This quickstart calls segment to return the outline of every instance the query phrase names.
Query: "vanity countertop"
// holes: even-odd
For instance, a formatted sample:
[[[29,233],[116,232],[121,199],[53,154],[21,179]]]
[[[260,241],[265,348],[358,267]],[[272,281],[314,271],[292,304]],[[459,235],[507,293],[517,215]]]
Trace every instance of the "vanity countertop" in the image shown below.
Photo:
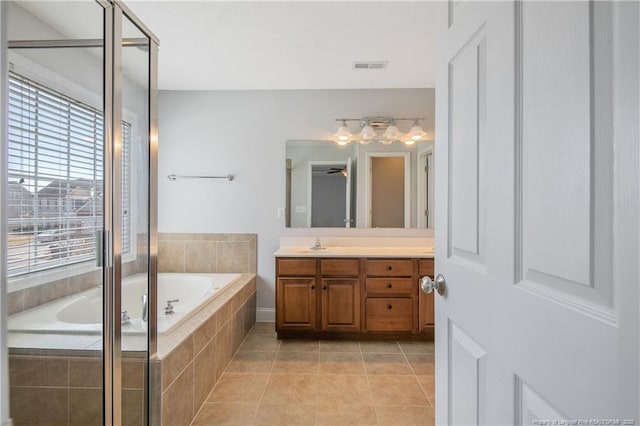
[[[375,247],[371,246],[363,247],[338,247],[330,246],[319,250],[315,250],[308,247],[300,247],[288,246],[279,248],[274,254],[275,257],[364,257],[373,258],[377,257],[382,258],[434,258],[434,252],[432,247],[393,247],[385,246]]]
[[[389,258],[434,258],[434,238],[389,237],[384,238],[332,237],[324,237],[320,238],[321,249],[311,249],[316,243],[316,238],[302,237],[282,237],[279,249],[274,253],[274,257],[348,257]]]

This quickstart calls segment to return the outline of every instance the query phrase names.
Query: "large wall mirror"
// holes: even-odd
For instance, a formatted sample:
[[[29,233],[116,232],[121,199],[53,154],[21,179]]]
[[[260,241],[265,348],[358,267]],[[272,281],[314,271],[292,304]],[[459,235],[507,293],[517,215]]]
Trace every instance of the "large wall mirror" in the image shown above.
[[[341,147],[332,141],[320,140],[291,140],[286,142],[286,201],[285,218],[286,226],[294,228],[321,227],[396,228],[434,228],[434,141],[421,141],[413,145],[396,142],[386,145],[374,142],[364,146],[355,142]]]

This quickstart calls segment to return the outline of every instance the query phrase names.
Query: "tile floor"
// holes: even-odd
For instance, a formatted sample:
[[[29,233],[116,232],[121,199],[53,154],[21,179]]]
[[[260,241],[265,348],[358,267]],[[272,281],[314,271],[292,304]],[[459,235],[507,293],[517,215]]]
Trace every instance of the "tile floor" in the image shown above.
[[[434,425],[434,347],[432,342],[367,342],[359,341],[277,340],[273,323],[256,323],[194,419],[192,426],[213,425],[428,425]]]

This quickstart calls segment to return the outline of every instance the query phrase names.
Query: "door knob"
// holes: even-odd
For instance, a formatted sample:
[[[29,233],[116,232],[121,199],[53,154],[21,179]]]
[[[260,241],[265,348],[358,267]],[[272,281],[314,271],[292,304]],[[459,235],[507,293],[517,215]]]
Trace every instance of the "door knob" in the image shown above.
[[[425,276],[421,279],[420,286],[422,291],[428,294],[432,293],[435,289],[440,295],[444,295],[446,287],[446,280],[442,274],[438,274],[433,281],[429,276]]]

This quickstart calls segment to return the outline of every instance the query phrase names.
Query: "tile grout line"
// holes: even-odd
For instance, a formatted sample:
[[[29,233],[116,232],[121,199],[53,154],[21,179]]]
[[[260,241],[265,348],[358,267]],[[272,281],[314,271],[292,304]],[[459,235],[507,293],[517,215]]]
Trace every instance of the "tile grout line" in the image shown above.
[[[364,359],[362,348],[362,347],[359,340],[358,342],[358,346],[360,350],[359,352],[365,373],[365,378],[366,376],[367,383],[371,397],[374,413],[377,425],[380,425],[380,423],[375,400],[372,389],[370,383],[369,376]]]
[[[418,383],[419,386],[432,409],[435,415],[435,407],[433,403],[427,394],[426,390],[425,389],[421,382],[417,378],[418,375],[415,370],[413,366],[409,361],[403,348],[400,346],[401,351],[412,371],[414,377]],[[424,355],[428,355],[431,353],[425,352]],[[435,359],[434,362],[435,364]],[[435,378],[435,373],[434,376]]]
[[[255,425],[257,420],[257,415],[259,411],[263,401],[266,390],[269,384],[270,383],[278,353],[279,353],[279,349],[281,345],[281,341],[276,338],[278,341],[278,346],[275,352],[275,356],[268,374],[267,381],[264,388],[261,396],[258,402],[257,407],[252,420],[252,425]]]

